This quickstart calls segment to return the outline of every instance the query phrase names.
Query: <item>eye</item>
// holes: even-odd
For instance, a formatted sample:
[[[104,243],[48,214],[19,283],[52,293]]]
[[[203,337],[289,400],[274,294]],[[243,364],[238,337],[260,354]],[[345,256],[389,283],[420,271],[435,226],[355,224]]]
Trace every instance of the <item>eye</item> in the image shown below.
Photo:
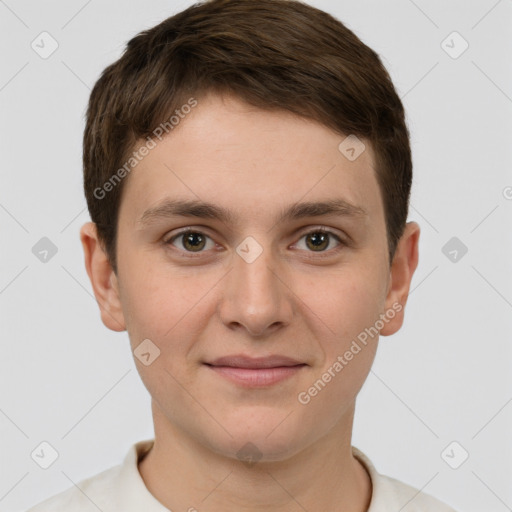
[[[192,229],[187,229],[179,233],[164,241],[165,244],[172,245],[187,252],[203,252],[203,249],[210,249],[216,246],[212,239],[203,233]],[[211,246],[207,247],[209,241]]]
[[[295,246],[302,250],[309,252],[322,253],[327,253],[337,252],[345,244],[341,238],[334,232],[324,228],[318,227],[302,235]],[[210,249],[214,249],[216,245],[214,241],[207,235],[200,231],[191,228],[187,228],[165,240],[163,244],[175,246],[178,251],[186,253],[192,257],[193,253],[202,253]],[[332,247],[334,240],[336,245]],[[301,244],[303,238],[305,243]]]
[[[305,239],[306,250],[313,252],[327,252],[327,250],[338,250],[343,244],[343,242],[337,234],[324,228],[317,228],[301,236],[300,240]],[[333,248],[331,247],[333,238],[338,244]]]

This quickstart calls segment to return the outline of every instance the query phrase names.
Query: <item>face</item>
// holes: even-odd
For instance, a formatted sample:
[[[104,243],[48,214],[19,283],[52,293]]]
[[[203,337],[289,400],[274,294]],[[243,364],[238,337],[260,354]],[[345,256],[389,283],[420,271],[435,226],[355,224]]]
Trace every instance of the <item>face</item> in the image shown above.
[[[352,162],[338,148],[344,137],[317,123],[280,112],[264,112],[231,97],[202,97],[192,112],[142,160],[127,178],[119,214],[117,275],[109,273],[112,288],[102,297],[104,322],[109,328],[128,331],[133,352],[145,352],[145,364],[135,357],[137,367],[159,413],[157,430],[172,426],[217,453],[234,458],[247,443],[252,443],[266,460],[282,460],[297,453],[328,434],[348,428],[356,396],[368,374],[375,355],[378,333],[390,334],[400,328],[410,278],[415,267],[414,253],[417,240],[398,248],[396,274],[388,263],[386,231],[383,204],[373,167],[375,159],[370,145]],[[102,294],[91,263],[88,269],[98,296]]]

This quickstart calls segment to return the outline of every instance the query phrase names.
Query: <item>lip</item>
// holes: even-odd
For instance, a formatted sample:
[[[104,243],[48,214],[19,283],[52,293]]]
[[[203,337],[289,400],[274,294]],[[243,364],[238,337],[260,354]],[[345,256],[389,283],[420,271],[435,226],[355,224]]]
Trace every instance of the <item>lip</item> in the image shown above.
[[[207,363],[212,366],[220,366],[251,369],[260,369],[282,367],[288,367],[300,365],[305,363],[283,355],[275,355],[264,357],[252,357],[242,354],[237,354],[218,358],[211,362]]]
[[[205,363],[205,365],[219,375],[237,384],[247,387],[262,387],[272,385],[291,377],[296,374],[307,365],[289,357],[280,355],[276,355],[256,358],[240,354],[218,358],[210,363]]]

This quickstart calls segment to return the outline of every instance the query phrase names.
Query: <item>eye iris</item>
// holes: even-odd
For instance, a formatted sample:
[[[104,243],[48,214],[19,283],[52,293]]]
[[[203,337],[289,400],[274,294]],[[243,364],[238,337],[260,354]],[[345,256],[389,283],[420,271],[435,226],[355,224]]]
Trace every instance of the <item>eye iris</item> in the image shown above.
[[[189,233],[184,236],[184,246],[187,250],[196,251],[200,250],[204,248],[205,242],[205,238],[201,234],[197,233]]]
[[[325,249],[328,245],[329,239],[328,240],[329,235],[325,233],[319,232],[315,232],[307,235],[306,239],[308,247],[314,250],[321,250]],[[308,241],[311,241],[313,245],[311,246]]]

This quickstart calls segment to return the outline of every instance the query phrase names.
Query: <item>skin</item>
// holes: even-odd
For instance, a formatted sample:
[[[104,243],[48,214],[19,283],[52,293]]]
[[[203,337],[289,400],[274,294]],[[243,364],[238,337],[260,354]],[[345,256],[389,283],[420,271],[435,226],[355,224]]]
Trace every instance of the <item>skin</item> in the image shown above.
[[[368,474],[351,453],[351,439],[356,397],[368,375],[377,349],[377,335],[306,405],[299,403],[297,394],[310,388],[362,332],[398,303],[405,307],[411,280],[418,263],[419,225],[409,222],[389,265],[383,204],[373,167],[374,157],[370,143],[355,161],[349,161],[337,148],[344,137],[320,124],[285,112],[265,112],[230,96],[209,95],[198,99],[198,106],[138,164],[126,181],[119,216],[117,276],[113,271],[97,237],[94,223],[87,223],[80,229],[86,266],[105,325],[114,331],[128,331],[132,350],[149,338],[161,352],[149,367],[134,359],[141,377],[151,396],[155,435],[155,446],[139,464],[139,471],[149,491],[168,509],[209,511],[242,510],[295,511],[301,509],[367,511],[373,489]],[[221,377],[203,364],[218,357],[242,353],[253,356],[286,355],[308,364],[292,377],[265,388],[244,388]],[[207,201],[232,210],[235,222],[189,217],[164,218],[148,226],[137,223],[143,212],[167,197]],[[365,209],[368,215],[360,218],[332,215],[276,222],[276,215],[293,203],[341,198]],[[165,246],[165,242],[187,225],[208,237],[202,252],[192,252],[182,236]],[[238,255],[235,248],[249,235],[259,243],[263,252],[250,264]],[[341,244],[332,236],[323,251],[316,250],[307,234],[322,226],[347,242]],[[250,441],[262,457],[252,466],[238,459],[236,453]],[[391,335],[402,327],[404,308],[384,324],[379,335]]]

